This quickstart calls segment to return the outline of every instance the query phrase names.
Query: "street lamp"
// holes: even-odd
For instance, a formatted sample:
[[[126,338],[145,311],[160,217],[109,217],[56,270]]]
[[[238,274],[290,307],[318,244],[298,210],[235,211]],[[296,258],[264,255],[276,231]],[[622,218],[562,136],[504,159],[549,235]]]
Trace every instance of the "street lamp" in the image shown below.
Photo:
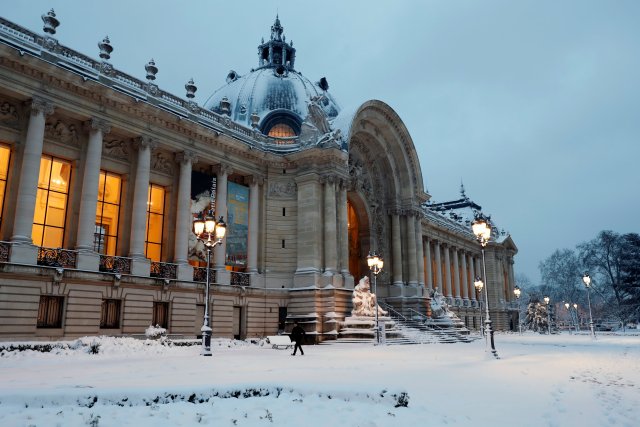
[[[212,354],[210,345],[211,341],[212,330],[210,326],[209,311],[210,264],[210,260],[211,252],[215,246],[221,244],[226,232],[226,225],[222,217],[216,222],[211,209],[203,219],[202,215],[194,218],[193,225],[193,230],[196,238],[204,244],[207,250],[206,271],[205,304],[205,308],[203,324],[201,328],[202,336],[202,345],[201,356],[211,356]]]
[[[573,318],[570,309],[570,303],[566,302],[565,303],[564,305],[571,320],[571,323],[573,323]],[[571,335],[571,325],[569,325],[569,332]]]
[[[593,323],[591,307],[590,300],[590,289],[591,279],[588,273],[589,272],[585,272],[582,279],[584,283],[587,290],[588,299],[589,313],[590,323],[589,321],[591,338],[594,339],[596,338],[595,333],[594,325]]]
[[[577,303],[574,303],[573,305],[575,317],[575,325],[576,331],[577,333],[580,329],[580,324],[577,307],[578,307]]]
[[[518,322],[519,335],[523,334],[522,333],[521,330],[520,311],[520,301],[521,289],[516,285],[514,288],[514,294],[517,300],[518,310],[518,314],[517,318]]]
[[[486,330],[490,338],[491,351],[495,358],[500,358],[499,357],[495,348],[493,330],[491,326],[491,322],[488,303],[488,292],[485,256],[485,248],[489,241],[491,236],[491,226],[487,218],[486,218],[480,213],[475,219],[472,225],[472,231],[481,245],[483,270],[485,297],[486,318],[485,320]]]
[[[548,334],[551,335],[551,326],[550,313],[550,309],[549,305],[550,299],[548,296],[545,296],[544,299],[546,305],[548,322]]]
[[[482,302],[482,291],[484,284],[481,278],[477,276],[475,282],[474,280],[474,285],[477,292],[480,305],[480,310],[481,320],[480,325],[481,335],[485,337],[483,323]]]
[[[367,263],[370,269],[373,274],[373,292],[376,297],[375,302],[376,303],[374,308],[375,312],[375,321],[376,345],[380,345],[380,332],[378,316],[377,293],[377,276],[383,268],[383,261],[382,257],[378,255],[375,251],[369,253],[367,257]]]

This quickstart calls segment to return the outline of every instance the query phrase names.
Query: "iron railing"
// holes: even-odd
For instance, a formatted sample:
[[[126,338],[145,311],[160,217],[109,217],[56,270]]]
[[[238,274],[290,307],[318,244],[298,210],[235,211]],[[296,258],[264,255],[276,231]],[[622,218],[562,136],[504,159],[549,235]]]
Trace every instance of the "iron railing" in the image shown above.
[[[100,255],[99,270],[105,272],[131,274],[131,258],[105,255]]]
[[[9,242],[0,241],[0,262],[9,262],[11,245]]]
[[[37,265],[67,268],[76,268],[77,262],[77,251],[63,249],[61,248],[56,248],[38,247]]]
[[[250,286],[250,279],[251,275],[247,273],[238,272],[232,271],[231,274],[231,279],[230,284],[233,286]]]
[[[151,262],[150,276],[156,278],[177,279],[177,264],[170,263],[156,262]]]
[[[206,267],[194,267],[193,272],[193,282],[206,282],[206,271],[207,271]],[[209,268],[209,279],[210,283],[216,283],[216,270]]]

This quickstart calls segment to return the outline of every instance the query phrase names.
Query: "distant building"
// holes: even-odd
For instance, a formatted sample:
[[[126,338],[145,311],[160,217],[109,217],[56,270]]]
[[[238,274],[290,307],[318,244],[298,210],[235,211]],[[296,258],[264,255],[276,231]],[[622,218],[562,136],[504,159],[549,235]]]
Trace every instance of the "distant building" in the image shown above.
[[[99,60],[59,44],[54,35],[60,23],[53,12],[43,15],[44,34],[37,34],[0,17],[0,339],[55,339],[97,334],[118,335],[141,334],[151,324],[166,327],[171,335],[199,336],[204,314],[206,258],[192,231],[193,215],[213,208],[229,224],[227,238],[212,254],[211,283],[213,337],[254,337],[272,335],[298,318],[318,341],[336,338],[340,323],[350,312],[354,281],[369,273],[365,256],[375,249],[386,261],[377,281],[379,299],[405,315],[415,311],[426,316],[430,292],[437,287],[469,329],[480,327],[480,305],[472,281],[481,274],[481,251],[470,229],[469,212],[481,210],[462,193],[462,199],[449,203],[432,203],[423,186],[422,172],[412,139],[397,113],[383,102],[371,99],[352,112],[341,110],[331,94],[325,77],[314,83],[297,71],[295,47],[285,39],[280,21],[276,19],[269,38],[258,46],[258,67],[243,74],[230,71],[226,83],[201,106],[193,101],[196,83],[187,81],[184,98],[165,92],[154,83],[158,69],[152,59],[146,64],[144,81],[116,69],[109,60],[114,47],[107,38],[98,43]],[[489,305],[495,329],[515,328],[513,259],[517,249],[508,234],[494,233],[496,238],[487,247]]]

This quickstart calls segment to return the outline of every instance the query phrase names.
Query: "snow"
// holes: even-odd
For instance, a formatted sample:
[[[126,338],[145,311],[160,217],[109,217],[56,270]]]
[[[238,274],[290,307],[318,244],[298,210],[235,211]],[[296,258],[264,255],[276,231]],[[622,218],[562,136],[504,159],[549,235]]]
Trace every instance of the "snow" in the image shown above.
[[[4,427],[23,426],[179,426],[209,425],[224,426],[420,426],[637,426],[640,415],[640,335],[601,335],[593,342],[587,334],[544,335],[529,333],[520,336],[516,334],[495,334],[499,361],[490,356],[482,339],[469,343],[392,346],[374,346],[367,344],[340,344],[305,346],[305,355],[292,357],[288,350],[275,350],[262,342],[254,343],[216,339],[212,341],[213,357],[199,356],[200,347],[166,347],[161,340],[139,340],[128,338],[85,337],[48,353],[29,351],[0,351],[0,425]],[[100,344],[98,354],[89,353],[96,344]]]

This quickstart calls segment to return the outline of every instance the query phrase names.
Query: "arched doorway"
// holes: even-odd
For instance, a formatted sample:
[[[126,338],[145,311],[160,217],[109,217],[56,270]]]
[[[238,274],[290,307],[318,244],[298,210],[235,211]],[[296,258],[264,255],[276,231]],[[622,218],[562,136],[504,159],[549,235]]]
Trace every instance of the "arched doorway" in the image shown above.
[[[368,217],[363,203],[359,200],[349,198],[347,202],[348,224],[349,260],[349,272],[357,283],[364,275],[368,274],[368,270],[366,262],[366,256],[368,252],[370,242]]]

